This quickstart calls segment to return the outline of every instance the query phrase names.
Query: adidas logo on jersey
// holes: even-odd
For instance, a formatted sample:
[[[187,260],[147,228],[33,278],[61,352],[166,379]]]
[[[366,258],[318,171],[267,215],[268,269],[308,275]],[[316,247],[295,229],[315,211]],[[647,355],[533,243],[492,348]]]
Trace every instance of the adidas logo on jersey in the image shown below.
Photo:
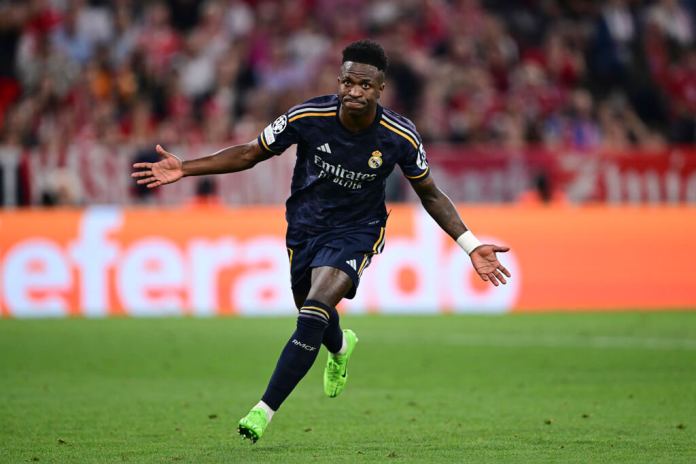
[[[325,143],[318,147],[317,146],[317,150],[327,153],[331,154],[332,153],[328,143]]]
[[[352,260],[348,260],[345,262],[355,270],[357,271],[357,264],[356,259],[350,259]]]

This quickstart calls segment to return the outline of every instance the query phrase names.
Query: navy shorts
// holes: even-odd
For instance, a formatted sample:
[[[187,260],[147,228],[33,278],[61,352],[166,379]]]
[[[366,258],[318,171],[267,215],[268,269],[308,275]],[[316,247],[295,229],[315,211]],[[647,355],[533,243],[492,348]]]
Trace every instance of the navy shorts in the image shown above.
[[[352,279],[353,285],[352,289],[347,293],[346,298],[352,299],[355,295],[362,273],[370,263],[373,256],[381,252],[384,246],[385,238],[385,225],[361,225],[351,227],[339,228],[324,232],[314,233],[298,227],[288,227],[286,238],[291,274],[291,282],[293,293],[307,293],[311,285],[311,272],[313,268],[325,266],[336,268],[346,273]]]

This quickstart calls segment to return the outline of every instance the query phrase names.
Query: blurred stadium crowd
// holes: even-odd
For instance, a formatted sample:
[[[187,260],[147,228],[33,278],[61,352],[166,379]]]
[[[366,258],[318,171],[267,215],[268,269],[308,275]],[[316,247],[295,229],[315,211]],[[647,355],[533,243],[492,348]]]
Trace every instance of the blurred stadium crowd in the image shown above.
[[[602,3],[585,0],[554,1],[402,0],[287,0],[283,1],[193,0],[148,1],[29,0],[1,2],[0,60],[2,135],[4,143],[39,144],[78,136],[114,140],[149,138],[155,130],[170,132],[169,138],[196,138],[220,143],[234,138],[248,126],[257,129],[292,105],[315,94],[334,91],[340,49],[348,42],[369,35],[384,43],[391,59],[390,87],[384,103],[414,119],[426,141],[499,142],[561,144],[582,148],[631,143],[693,142],[696,105],[696,50],[694,46],[694,2],[610,0]]]
[[[696,141],[696,49],[694,45],[696,0],[519,0],[277,0],[166,0],[0,0],[0,145],[59,148],[80,140],[95,140],[107,145],[151,146],[154,140],[165,144],[220,144],[253,138],[263,126],[293,105],[314,95],[335,92],[341,47],[354,40],[370,36],[384,44],[390,57],[389,86],[382,103],[406,115],[416,123],[425,141],[525,147],[531,145],[587,150],[620,149],[636,145],[653,148]]]

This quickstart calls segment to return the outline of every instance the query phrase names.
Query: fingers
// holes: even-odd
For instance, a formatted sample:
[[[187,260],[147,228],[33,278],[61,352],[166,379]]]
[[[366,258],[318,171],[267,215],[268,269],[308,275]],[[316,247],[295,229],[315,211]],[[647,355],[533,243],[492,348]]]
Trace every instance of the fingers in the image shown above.
[[[500,271],[496,271],[494,274],[496,278],[500,283],[505,284],[507,283],[505,278],[501,272]]]
[[[156,150],[159,155],[163,157],[173,156],[168,152],[159,144],[156,145]]]
[[[164,158],[174,158],[181,162],[182,161],[180,158],[173,154],[167,151],[159,144],[156,145],[156,150],[159,155]]]
[[[162,185],[162,181],[158,180],[153,177],[151,177],[147,179],[141,179],[137,181],[137,184],[147,184],[146,187],[149,188],[154,188],[159,186]]]
[[[496,287],[502,284],[507,284],[507,279],[512,277],[508,269],[503,266],[496,258],[495,253],[499,252],[503,253],[510,250],[508,246],[489,245],[485,245],[486,248],[480,252],[476,252],[476,249],[472,254],[472,262],[476,270],[483,281],[489,281]]]
[[[489,281],[494,284],[492,285],[498,286],[499,284],[498,280],[493,272],[488,274],[479,274],[479,275],[483,281]]]
[[[157,163],[141,162],[139,163],[134,163],[132,168],[140,170],[131,173],[131,177],[135,179],[137,184],[144,185],[148,188],[154,188],[169,182],[158,179],[153,173],[152,168],[159,164]],[[163,158],[168,158],[170,157],[178,159],[176,156],[168,152],[159,144],[156,144],[156,152]]]
[[[489,281],[495,286],[499,286],[499,282],[494,273],[491,273],[487,275]]]
[[[141,173],[132,173],[132,177],[138,177],[149,176],[149,177],[137,180],[136,183],[140,185],[146,184],[147,188],[152,188],[157,187],[163,184],[162,180],[160,180],[153,176],[151,172],[145,172]],[[139,176],[134,175],[139,174]]]
[[[510,278],[511,274],[508,269],[503,266],[502,264],[498,263],[496,270],[492,273],[495,279],[491,279],[491,282],[496,286],[498,286],[498,282],[504,284],[508,283],[507,282],[505,277]],[[509,252],[510,248],[505,246],[501,246],[493,245],[493,251],[497,253],[499,252],[502,253]]]
[[[483,280],[488,280],[492,283],[497,287],[500,284],[506,284],[507,282],[505,276],[512,277],[508,270],[501,265],[499,265],[497,269],[486,275],[488,278]]]
[[[176,155],[165,150],[162,146],[158,144],[156,147],[156,150],[161,157],[166,158],[172,158],[176,160],[180,165],[183,165],[183,159]]]
[[[506,276],[508,278],[512,277],[510,273],[506,268],[501,265],[499,265],[497,269],[489,273],[480,273],[479,275],[483,281],[490,281],[493,285],[497,287],[501,284],[507,284]]]
[[[131,173],[131,177],[137,179],[136,183],[140,185],[147,184],[148,187],[152,188],[162,184],[162,182],[156,178],[150,170],[140,171]],[[151,185],[156,182],[157,182],[157,185]]]

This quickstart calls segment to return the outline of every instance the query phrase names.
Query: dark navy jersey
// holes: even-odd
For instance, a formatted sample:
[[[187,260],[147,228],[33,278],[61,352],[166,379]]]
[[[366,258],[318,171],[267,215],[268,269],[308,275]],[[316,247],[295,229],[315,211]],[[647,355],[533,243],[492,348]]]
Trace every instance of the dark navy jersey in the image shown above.
[[[264,150],[279,155],[290,146],[297,143],[297,157],[291,185],[291,194],[286,203],[286,217],[289,225],[318,230],[360,224],[384,224],[386,220],[385,195],[386,179],[397,164],[408,179],[423,179],[429,175],[425,151],[420,137],[411,121],[390,110],[378,105],[376,118],[371,126],[357,133],[350,132],[339,122],[338,113],[340,102],[337,94],[315,98],[292,108],[263,130],[258,137],[258,143]]]

